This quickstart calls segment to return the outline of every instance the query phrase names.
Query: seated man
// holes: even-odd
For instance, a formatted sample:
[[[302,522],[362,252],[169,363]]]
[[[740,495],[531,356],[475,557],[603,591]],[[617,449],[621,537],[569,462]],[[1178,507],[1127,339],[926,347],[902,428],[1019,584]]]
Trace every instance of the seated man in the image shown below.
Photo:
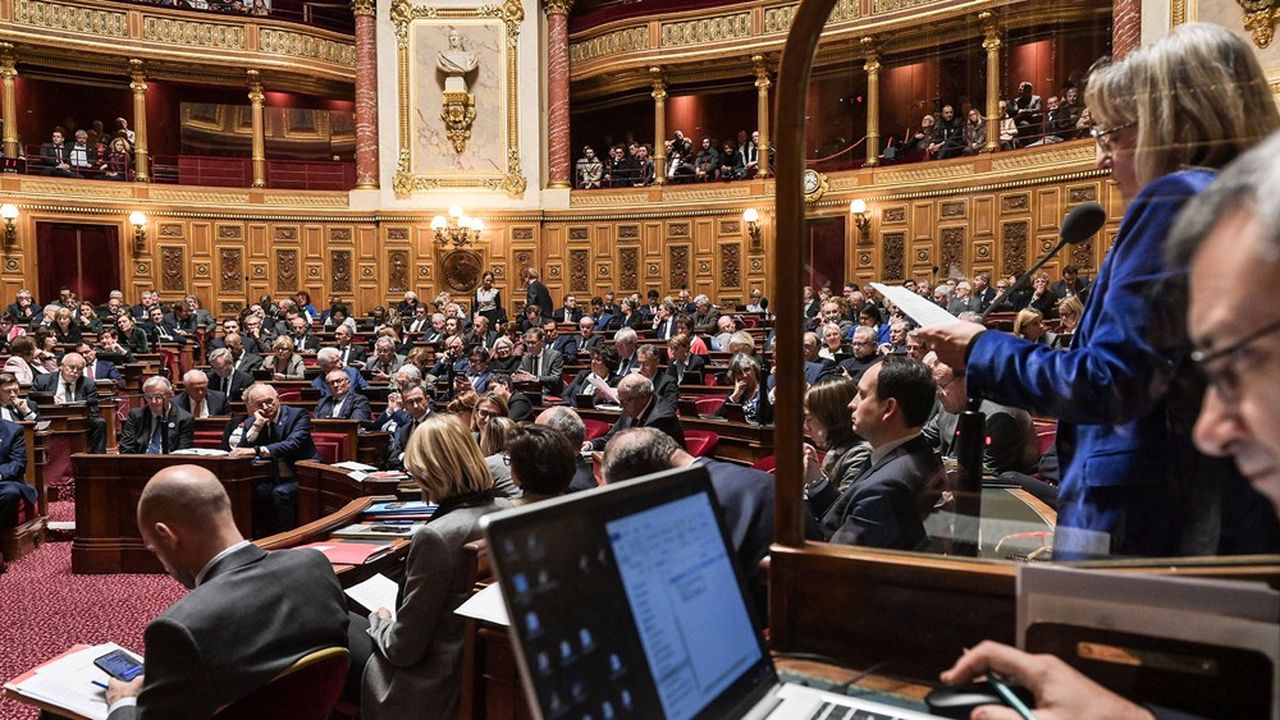
[[[564,390],[563,372],[564,356],[546,344],[544,331],[536,326],[524,333],[525,352],[520,361],[520,368],[512,377],[518,382],[538,382],[544,393],[557,396]]]
[[[362,346],[352,342],[354,333],[348,324],[340,324],[334,330],[335,346],[344,365],[363,366],[368,351]]]
[[[314,413],[315,419],[341,418],[357,420],[362,422],[370,420],[371,412],[369,401],[365,396],[351,390],[351,381],[344,370],[335,368],[329,371],[324,377],[329,389],[329,394],[321,396]]]
[[[656,397],[653,384],[646,376],[636,373],[624,377],[619,383],[617,389],[618,401],[622,408],[622,414],[606,435],[583,443],[582,452],[603,451],[613,436],[631,427],[653,427],[669,435],[683,448],[687,447],[682,427],[674,406]]]
[[[558,323],[577,323],[583,318],[583,311],[578,305],[575,295],[569,294],[564,297],[564,305],[553,313],[553,320]]]
[[[699,464],[708,471],[740,569],[749,586],[758,569],[760,560],[766,556],[773,538],[774,477],[762,471],[709,458],[695,458],[677,445],[673,438],[653,428],[632,428],[620,432],[606,445],[602,475],[606,483],[615,483],[672,468],[679,468]]]
[[[165,454],[192,447],[194,434],[194,424],[191,414],[173,404],[173,390],[167,379],[157,376],[149,378],[143,385],[144,406],[130,411],[119,442],[119,453],[124,454]]]
[[[1036,472],[1040,453],[1035,428],[1030,415],[1024,410],[997,404],[984,398],[979,409],[985,415],[984,472],[997,475],[1010,470],[1033,476]],[[945,363],[933,362],[932,370],[942,410],[926,423],[922,431],[941,457],[956,457],[959,449],[958,427],[959,415],[968,408],[968,399],[965,377],[957,375]]]
[[[541,412],[536,419],[536,423],[556,431],[563,435],[573,448],[580,448],[585,441],[586,427],[576,411],[564,406],[554,406]],[[594,475],[594,463],[590,458],[577,453],[575,472],[567,491],[573,492],[595,488],[597,484]]]
[[[851,344],[852,357],[839,362],[839,368],[847,376],[855,382],[870,368],[882,360],[885,356],[877,354],[877,337],[874,329],[864,326],[859,326],[853,329]]]
[[[641,374],[653,383],[655,395],[673,406],[678,406],[678,380],[671,375],[660,371],[660,360],[657,349],[652,344],[646,344],[639,347],[636,352]]]
[[[388,382],[390,378],[399,367],[405,363],[405,356],[397,354],[395,340],[387,336],[380,336],[374,344],[374,356],[367,361],[365,367],[371,371],[375,382]]]
[[[194,419],[216,416],[230,416],[230,405],[225,394],[209,389],[209,378],[204,372],[193,368],[183,375],[183,391],[174,398],[173,405],[191,414]]]
[[[839,497],[829,483],[822,483],[810,490],[809,499],[814,517],[819,520],[824,539],[839,543],[908,550],[923,546],[926,539],[922,518],[935,501],[942,474],[941,464],[921,432],[933,406],[936,386],[928,367],[904,358],[890,357],[868,369],[858,382],[858,390],[850,404],[854,431],[872,446],[871,466],[857,477]]]
[[[548,321],[543,324],[544,341],[549,347],[562,355],[565,363],[573,364],[578,361],[579,350],[577,335],[572,333],[561,335],[556,321]]]
[[[319,338],[311,333],[311,325],[305,316],[300,314],[291,317],[289,321],[290,327],[290,332],[289,336],[293,339],[295,350],[299,352],[313,352],[319,349]]]
[[[99,398],[95,383],[83,376],[85,361],[83,357],[77,353],[66,353],[60,362],[58,371],[37,376],[32,385],[32,391],[52,394],[54,403],[61,405],[83,403],[89,411],[86,421],[86,429],[90,445],[90,452],[101,454],[105,452],[105,442],[106,424],[99,414]]]
[[[336,368],[344,371],[350,380],[352,389],[356,392],[362,392],[368,385],[360,371],[346,364],[343,358],[344,354],[337,348],[328,347],[319,349],[316,357],[319,374],[312,382],[312,387],[320,391],[322,396],[329,393],[329,389],[326,379],[328,373]]]
[[[508,404],[508,417],[518,423],[533,419],[533,410],[531,401],[525,393],[515,390],[512,384],[512,377],[509,373],[493,372],[490,377],[488,385],[489,391],[503,399]]]
[[[33,421],[38,421],[40,417],[36,403],[20,396],[22,387],[13,373],[0,372],[0,419],[12,422]]]
[[[118,388],[124,389],[124,378],[119,374],[114,362],[99,358],[96,349],[87,343],[81,341],[76,348],[76,352],[85,357],[86,365],[83,375],[92,381],[109,380],[115,382]]]
[[[389,449],[388,467],[403,469],[403,456],[409,440],[415,430],[432,412],[430,400],[431,394],[428,384],[419,382],[412,385],[401,392],[400,401],[401,408],[391,415],[387,424],[382,428],[393,434]]]
[[[233,457],[251,457],[272,462],[273,478],[254,487],[254,532],[262,537],[296,527],[297,482],[294,463],[300,460],[315,460],[316,453],[310,421],[305,410],[280,405],[277,391],[268,383],[254,383],[243,393],[249,416],[239,425],[230,426],[222,446]]]
[[[250,374],[236,370],[231,350],[224,347],[213,350],[209,354],[209,362],[212,369],[206,373],[209,387],[225,396],[229,404],[241,401],[244,390],[254,382]]]
[[[397,371],[392,379],[391,390],[388,394],[386,407],[382,413],[365,424],[365,429],[390,432],[394,431],[395,423],[402,409],[403,397],[409,389],[423,382],[423,376],[416,366],[407,363]],[[432,386],[428,383],[427,390],[427,397],[429,402],[432,396]]]
[[[469,361],[464,353],[464,342],[461,336],[455,335],[448,338],[445,342],[445,352],[439,356],[436,363],[433,367],[430,374],[438,379],[447,379],[452,388],[457,377],[467,375],[469,369],[468,365]]]
[[[605,340],[603,336],[595,333],[594,331],[596,323],[594,318],[589,315],[584,315],[578,322],[580,332],[575,339],[575,343],[578,347],[579,353],[584,354],[589,353],[593,348],[603,346]]]
[[[521,496],[512,499],[512,505],[521,506],[566,494],[574,477],[579,457],[576,446],[571,444],[567,437],[556,430],[542,425],[535,424],[522,427],[508,442],[506,450],[506,460],[510,468],[511,480],[521,491]]]
[[[321,554],[305,550],[266,552],[241,537],[226,492],[214,474],[194,465],[177,465],[160,470],[147,484],[138,501],[137,520],[142,539],[173,577],[191,590],[145,628],[145,674],[126,684],[112,678],[107,689],[108,719],[210,717],[223,707],[262,686],[305,655],[324,648],[347,646],[347,603],[330,564]]]
[[[0,419],[0,528],[8,528],[16,526],[21,503],[24,499],[34,507],[37,501],[36,488],[28,484],[24,478],[27,466],[26,445],[23,428],[16,423]],[[4,376],[0,376],[1,383]]]

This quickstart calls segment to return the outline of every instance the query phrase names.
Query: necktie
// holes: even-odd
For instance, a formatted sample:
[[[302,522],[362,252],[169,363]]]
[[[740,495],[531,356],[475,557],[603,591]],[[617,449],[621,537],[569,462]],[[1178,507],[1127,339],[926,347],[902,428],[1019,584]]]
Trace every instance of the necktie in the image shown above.
[[[205,417],[204,412],[205,403],[203,399],[194,401],[193,409],[194,413],[194,417],[200,418],[201,417]]]
[[[225,394],[230,395],[229,391],[230,379],[230,375],[221,379],[222,388],[222,392]]]
[[[70,383],[64,383],[65,389],[65,402],[70,403],[75,402],[75,393],[73,385]]]
[[[157,420],[153,423],[154,428],[145,454],[161,454],[163,450],[163,437],[162,433],[163,425],[161,421]]]
[[[95,380],[94,369],[94,365],[88,365],[86,369],[86,376],[91,380]]]
[[[343,349],[342,358],[344,365],[349,363],[349,359],[351,346],[348,345],[347,347]]]
[[[539,370],[540,366],[540,355],[536,355],[538,356],[533,356],[531,366],[532,364],[532,369],[531,374],[535,376],[539,376],[540,374]]]

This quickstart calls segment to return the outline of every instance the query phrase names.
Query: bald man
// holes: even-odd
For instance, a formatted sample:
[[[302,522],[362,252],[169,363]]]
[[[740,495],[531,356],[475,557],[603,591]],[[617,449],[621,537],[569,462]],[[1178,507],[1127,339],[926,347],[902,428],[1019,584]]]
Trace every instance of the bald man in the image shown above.
[[[216,416],[226,416],[230,414],[230,406],[226,395],[218,391],[209,389],[209,379],[205,373],[197,369],[190,369],[183,376],[183,391],[174,397],[173,404],[197,418]]]
[[[317,459],[307,410],[281,405],[276,389],[266,382],[257,382],[244,391],[244,398],[249,416],[238,424],[230,423],[225,432],[223,448],[229,451],[231,457],[250,457],[273,464],[272,480],[254,484],[254,533],[260,537],[295,528],[298,484],[294,466],[297,461]]]
[[[236,527],[228,497],[220,481],[209,471],[193,465],[176,465],[161,470],[147,483],[138,502],[137,521],[144,542],[174,578],[192,590],[149,624],[145,632],[145,674],[128,683],[111,680],[107,692],[110,720],[161,718],[209,718],[219,709],[265,684],[301,657],[322,648],[347,646],[347,614],[344,596],[328,560],[313,550],[264,551],[243,538]]]
[[[636,373],[624,377],[619,383],[617,390],[618,401],[622,408],[622,414],[606,435],[583,443],[582,451],[602,451],[615,434],[632,427],[652,427],[670,435],[682,449],[686,447],[685,437],[675,407],[655,395],[653,383],[642,374]]]
[[[172,387],[166,378],[157,376],[148,379],[143,385],[144,406],[130,410],[119,443],[119,453],[124,454],[167,454],[192,447],[194,434],[194,422],[191,414],[174,404]]]

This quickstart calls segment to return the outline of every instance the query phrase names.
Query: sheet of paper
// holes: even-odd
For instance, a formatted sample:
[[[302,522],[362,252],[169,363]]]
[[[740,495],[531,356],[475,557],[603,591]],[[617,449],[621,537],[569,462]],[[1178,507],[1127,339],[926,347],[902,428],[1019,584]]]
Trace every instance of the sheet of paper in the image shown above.
[[[227,451],[214,448],[197,448],[193,447],[174,451],[170,454],[179,455],[208,456],[224,456],[229,454]]]
[[[33,676],[15,685],[19,693],[48,704],[88,718],[103,719],[107,717],[107,704],[105,698],[105,691],[93,683],[106,684],[110,676],[93,664],[95,659],[105,654],[122,648],[114,643],[104,643],[71,653],[37,669]]]
[[[618,400],[616,389],[611,387],[603,380],[593,374],[588,374],[588,381],[611,403],[617,404]]]
[[[903,313],[921,327],[926,327],[957,322],[957,318],[931,301],[901,286],[889,286],[879,283],[871,283],[871,286],[892,303],[902,309]]]
[[[395,619],[397,610],[398,586],[396,582],[381,574],[375,574],[367,580],[347,588],[344,592],[362,606],[372,612],[380,608],[387,608],[391,613],[392,619]]]
[[[333,467],[354,471],[371,472],[377,470],[377,467],[365,464],[354,461],[343,461],[345,462],[334,463]]]
[[[455,610],[455,614],[504,626],[510,625],[500,585],[495,582],[475,594]]]

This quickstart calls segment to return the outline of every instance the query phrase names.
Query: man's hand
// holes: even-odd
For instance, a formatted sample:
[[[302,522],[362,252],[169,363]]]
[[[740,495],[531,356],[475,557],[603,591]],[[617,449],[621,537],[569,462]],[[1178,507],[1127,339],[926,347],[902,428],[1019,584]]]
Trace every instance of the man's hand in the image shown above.
[[[120,700],[125,698],[136,697],[140,694],[144,679],[144,675],[140,675],[127,683],[115,678],[109,678],[106,693],[106,701],[109,706]]]
[[[256,449],[251,447],[239,447],[234,449],[229,453],[229,457],[235,458],[256,457]]]
[[[949,366],[958,373],[964,369],[967,348],[976,336],[987,330],[986,326],[970,322],[957,322],[944,325],[922,328],[917,331],[919,337],[929,349],[936,353],[940,361]]]
[[[536,381],[537,377],[526,371],[520,370],[513,375],[513,380],[524,382],[527,381]]]
[[[1055,656],[1047,655],[1032,655],[996,642],[984,641],[958,659],[955,665],[941,674],[942,681],[952,686],[967,683],[991,670],[1000,674],[1004,680],[1027,689],[1035,696],[1035,715],[1040,720],[1061,720],[1086,717],[1110,720],[1154,720],[1150,712],[1114,694],[1086,677]],[[1019,714],[1011,708],[993,705],[976,708],[970,716],[971,720],[1019,720]]]
[[[254,413],[254,419],[253,428],[260,430],[270,421],[263,412],[260,410]]]
[[[378,618],[384,621],[392,620],[392,616],[390,610],[384,607],[379,607],[375,612]]]

